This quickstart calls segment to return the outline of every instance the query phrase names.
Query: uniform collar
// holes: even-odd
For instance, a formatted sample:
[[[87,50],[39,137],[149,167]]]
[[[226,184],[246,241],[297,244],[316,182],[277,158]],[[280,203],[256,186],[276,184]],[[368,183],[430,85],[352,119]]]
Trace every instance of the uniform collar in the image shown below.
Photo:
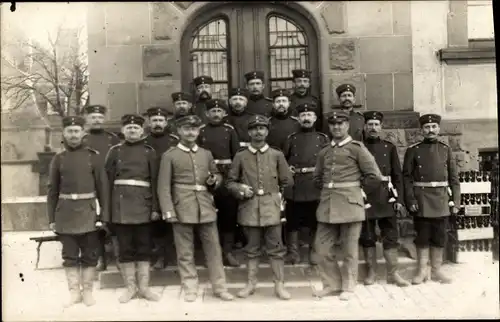
[[[269,146],[270,145],[266,144],[258,150],[256,148],[255,148],[251,145],[248,146],[249,151],[254,154],[256,154],[259,150],[262,153],[266,152],[269,148]]]
[[[351,136],[347,136],[346,138],[337,144],[332,140],[331,142],[331,146],[334,147],[337,145],[340,147],[341,147],[345,145],[353,140]]]
[[[198,145],[195,144],[191,149],[180,143],[179,144],[178,142],[177,147],[183,151],[188,152],[197,152],[198,148]]]

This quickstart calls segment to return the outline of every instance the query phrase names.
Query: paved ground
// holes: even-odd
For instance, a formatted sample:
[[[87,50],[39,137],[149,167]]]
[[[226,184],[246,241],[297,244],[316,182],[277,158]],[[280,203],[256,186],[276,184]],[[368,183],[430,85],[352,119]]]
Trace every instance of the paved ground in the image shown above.
[[[498,290],[499,280],[499,266],[487,253],[464,253],[460,258],[461,264],[446,266],[445,270],[456,279],[452,285],[443,285],[432,282],[422,285],[401,289],[391,285],[358,286],[355,292],[356,297],[348,303],[342,302],[333,296],[319,300],[311,296],[312,289],[321,287],[317,280],[287,283],[294,298],[290,301],[281,301],[273,297],[271,284],[263,283],[257,293],[250,299],[226,303],[212,297],[209,286],[200,284],[199,299],[193,303],[184,303],[178,286],[154,287],[154,291],[163,293],[160,303],[149,303],[143,300],[134,300],[125,306],[116,301],[123,289],[96,289],[95,294],[98,305],[88,308],[81,304],[68,309],[63,309],[62,304],[68,295],[63,271],[59,268],[61,263],[58,242],[42,246],[41,270],[34,271],[35,243],[28,241],[30,233],[11,233],[3,235],[2,242],[3,274],[2,278],[3,306],[3,321],[87,320],[91,321],[106,320],[234,320],[252,320],[351,319],[393,319],[484,318],[500,318],[500,310]],[[234,292],[241,284],[235,284],[230,286]]]

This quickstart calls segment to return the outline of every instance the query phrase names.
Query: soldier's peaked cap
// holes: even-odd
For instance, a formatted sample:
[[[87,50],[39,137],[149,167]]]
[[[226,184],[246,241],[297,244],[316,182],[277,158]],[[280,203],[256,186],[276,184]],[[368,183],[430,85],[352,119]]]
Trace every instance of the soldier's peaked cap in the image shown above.
[[[194,81],[195,86],[198,86],[202,84],[213,84],[213,78],[209,76],[203,75],[201,76],[197,76],[199,77],[194,78],[193,83]]]
[[[218,99],[212,99],[208,101],[205,104],[206,109],[209,110],[213,108],[219,108],[223,109],[227,111],[228,109],[227,105],[224,100]]]
[[[311,72],[310,70],[300,69],[294,69],[296,70],[292,70],[292,75],[294,79],[297,78],[310,78],[311,76]]]
[[[368,111],[364,113],[363,114],[363,115],[365,119],[365,123],[369,121],[370,120],[378,120],[381,122],[383,121],[383,117],[384,117],[383,113],[382,113],[378,111]]]
[[[253,79],[259,79],[263,81],[264,81],[264,77],[265,75],[263,71],[253,71],[246,73],[244,76],[247,82]]]
[[[107,109],[105,106],[101,105],[89,105],[85,107],[84,106],[84,111],[88,114],[92,113],[96,113],[105,114],[106,113]]]
[[[242,88],[239,87],[235,88],[231,88],[229,92],[229,97],[238,96],[242,96],[248,98],[250,94],[249,95],[249,91],[245,88]]]
[[[125,114],[121,119],[122,124],[123,126],[131,124],[136,124],[142,127],[145,121],[145,120],[143,116],[136,114]]]
[[[332,124],[345,121],[349,121],[350,118],[349,113],[342,110],[335,110],[328,115],[328,123]]]
[[[171,94],[172,100],[173,102],[180,101],[185,101],[192,102],[192,95],[188,93],[184,92],[176,92]]]
[[[310,103],[302,103],[298,105],[297,104],[296,111],[299,114],[303,112],[313,112],[317,113],[317,108],[316,104]]]
[[[150,107],[146,112],[146,116],[150,117],[155,116],[163,116],[167,117],[168,115],[168,111],[165,109],[161,107]]]
[[[258,126],[264,126],[269,127],[269,119],[266,117],[262,115],[256,115],[249,119],[248,124],[248,129],[254,128]]]
[[[187,125],[197,127],[201,126],[202,122],[200,118],[196,115],[193,115],[189,114],[191,115],[182,116],[178,118],[176,118],[175,122],[177,127],[181,127]]]
[[[285,96],[288,97],[289,95],[289,91],[285,89],[276,89],[271,92],[271,97],[274,99],[281,96]]]
[[[62,126],[64,127],[76,125],[84,127],[82,126],[85,124],[85,120],[83,117],[79,116],[67,116],[62,119]]]
[[[343,92],[348,91],[352,92],[354,95],[356,92],[356,88],[354,85],[350,84],[341,84],[343,85],[339,85],[336,89],[336,92],[339,97]]]
[[[441,116],[437,114],[424,114],[426,115],[422,115],[419,119],[419,122],[421,126],[428,123],[435,123],[440,124],[441,120]]]

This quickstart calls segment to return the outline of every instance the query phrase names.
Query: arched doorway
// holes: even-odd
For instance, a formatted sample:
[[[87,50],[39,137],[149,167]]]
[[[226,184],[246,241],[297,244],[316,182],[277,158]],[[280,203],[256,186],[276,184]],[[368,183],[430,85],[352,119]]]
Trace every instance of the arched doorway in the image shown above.
[[[244,85],[244,73],[253,70],[264,70],[266,77],[266,96],[275,88],[292,88],[292,82],[291,69],[304,68],[313,70],[312,89],[312,95],[320,95],[321,87],[319,75],[318,42],[316,33],[308,19],[298,12],[286,5],[258,3],[254,4],[248,4],[232,3],[210,8],[199,14],[193,20],[184,32],[181,42],[182,84],[184,90],[193,90],[192,79],[203,74],[212,76],[214,80],[214,97],[225,99],[229,88]]]

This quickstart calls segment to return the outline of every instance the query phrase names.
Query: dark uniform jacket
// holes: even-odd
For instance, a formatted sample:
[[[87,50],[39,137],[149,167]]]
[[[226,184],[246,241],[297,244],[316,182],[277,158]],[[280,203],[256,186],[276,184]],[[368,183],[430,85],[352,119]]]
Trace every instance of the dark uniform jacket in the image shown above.
[[[318,154],[330,141],[327,135],[317,131],[313,128],[310,129],[302,128],[299,131],[292,134],[287,138],[283,152],[289,165],[294,168],[294,185],[285,189],[284,195],[286,199],[298,202],[316,201],[320,199],[320,190],[315,185],[313,179],[313,174]]]
[[[164,132],[160,134],[150,133],[145,139],[145,143],[150,146],[154,149],[158,160],[158,166],[162,155],[171,147],[177,145],[178,141],[178,137],[169,133]]]
[[[241,149],[236,155],[230,170],[227,182],[227,187],[235,197],[241,200],[238,207],[238,224],[245,226],[263,227],[276,225],[280,224],[281,202],[280,191],[288,186],[293,186],[293,177],[290,171],[286,160],[282,152],[272,148],[266,145],[258,150],[251,146]],[[254,195],[251,199],[242,199],[241,193],[241,183],[253,187]]]
[[[389,179],[397,193],[396,202],[403,204],[404,194],[402,172],[396,146],[390,142],[379,138],[366,138],[364,143],[367,148],[374,157],[383,177],[383,181],[381,187],[367,194],[367,200],[373,206],[367,210],[367,219],[374,219],[394,216],[393,203],[389,203],[389,199],[394,196],[389,189]]]
[[[295,92],[290,96],[290,103],[291,101],[290,108],[293,116],[298,116],[296,111],[296,107],[301,104],[306,103],[310,103],[315,105],[317,109],[317,120],[315,126],[317,131],[323,131],[323,109],[320,100],[315,96],[311,95],[308,93],[305,95],[301,95]]]
[[[269,133],[267,139],[267,143],[271,146],[283,150],[285,142],[288,136],[293,133],[296,132],[300,129],[300,125],[297,118],[293,116],[291,116],[287,115],[274,115],[270,118],[269,125]]]
[[[112,147],[108,153],[105,165],[106,170],[110,182],[111,198],[110,206],[111,222],[118,224],[141,224],[150,222],[151,213],[160,211],[156,193],[156,182],[158,169],[157,158],[155,151],[151,146],[145,144],[145,138],[136,142],[130,142],[126,141]],[[114,180],[134,180],[142,182],[149,183],[149,187],[133,185],[122,185],[114,184]]]
[[[96,230],[95,224],[97,219],[95,198],[72,200],[64,199],[60,198],[60,194],[80,194],[95,193],[101,207],[101,212],[100,216],[102,221],[107,221],[109,217],[108,208],[109,197],[108,192],[108,183],[103,164],[97,151],[82,145],[76,148],[66,147],[66,149],[55,155],[50,164],[49,181],[47,197],[47,207],[49,219],[49,223],[55,222],[57,233],[64,234],[80,234],[90,232]]]
[[[452,151],[450,147],[443,142],[437,141],[423,140],[423,141],[410,146],[405,153],[403,168],[403,173],[406,204],[408,208],[412,205],[418,205],[419,210],[413,215],[423,217],[432,218],[449,216],[449,208],[448,203],[450,200],[447,187],[419,187],[415,186],[415,182],[423,182],[427,183],[438,182],[443,182],[449,185],[452,191],[453,199],[455,205],[460,205],[460,184],[458,178],[458,171],[455,163],[452,159]]]
[[[334,141],[319,152],[315,171],[313,176],[316,186],[321,189],[320,202],[316,213],[318,222],[335,224],[344,223],[359,222],[365,220],[365,213],[362,187],[367,194],[379,188],[382,177],[379,169],[374,158],[362,143],[354,140],[349,136],[337,145]],[[339,187],[343,184],[345,185],[358,182],[361,185],[352,187]]]
[[[247,147],[251,139],[248,133],[248,123],[250,118],[256,114],[249,113],[245,110],[242,114],[238,114],[231,111],[228,116],[228,123],[233,126],[237,134],[240,143],[240,147]]]
[[[193,114],[197,115],[201,119],[203,124],[205,124],[208,122],[208,118],[206,114],[207,109],[206,108],[206,102],[209,100],[199,100],[194,104],[193,109]]]
[[[210,174],[216,175],[219,182],[223,179],[216,166],[211,152],[196,145],[190,149],[180,143],[177,146],[173,147],[163,154],[161,161],[158,180],[158,195],[163,214],[169,212],[181,223],[190,224],[210,223],[214,222],[217,218],[213,195],[206,186],[206,182]]]
[[[273,100],[270,98],[266,97],[263,95],[250,95],[246,109],[247,113],[263,115],[263,116],[270,117],[272,112],[272,104]]]
[[[120,138],[115,134],[111,132],[104,130],[91,130],[84,136],[83,140],[84,144],[93,149],[99,152],[99,159],[104,163],[107,153],[111,147],[119,143],[120,143]]]

